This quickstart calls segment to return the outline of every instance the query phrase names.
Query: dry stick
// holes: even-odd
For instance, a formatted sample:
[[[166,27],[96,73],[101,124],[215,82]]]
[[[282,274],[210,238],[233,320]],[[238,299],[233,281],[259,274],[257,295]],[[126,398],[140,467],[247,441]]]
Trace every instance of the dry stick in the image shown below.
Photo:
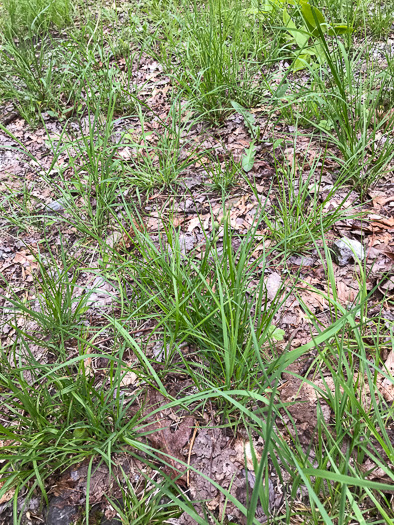
[[[193,433],[190,443],[189,449],[188,456],[187,466],[190,467],[190,461],[191,457],[192,449],[193,448],[195,439],[199,426],[198,422],[196,420],[196,426]],[[191,486],[190,485],[190,471],[188,468],[187,475],[187,487]]]

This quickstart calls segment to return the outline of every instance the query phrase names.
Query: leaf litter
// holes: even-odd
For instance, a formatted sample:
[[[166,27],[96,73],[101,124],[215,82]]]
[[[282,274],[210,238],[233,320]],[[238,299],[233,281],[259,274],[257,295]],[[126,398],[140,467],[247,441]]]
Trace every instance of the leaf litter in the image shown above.
[[[140,208],[144,223],[128,224],[126,232],[106,231],[106,245],[116,251],[133,256],[135,230],[146,231],[148,235],[165,231],[169,220],[180,233],[182,254],[199,257],[207,235],[213,235],[215,220],[220,224],[227,212],[231,229],[242,235],[255,226],[257,214],[263,200],[267,200],[275,172],[275,156],[269,141],[255,147],[243,118],[237,113],[229,117],[221,129],[213,129],[199,123],[192,128],[188,138],[194,140],[202,153],[211,150],[224,155],[229,152],[240,162],[245,174],[229,192],[223,204],[219,192],[207,191],[206,181],[210,174],[204,169],[204,156],[187,170],[174,195],[165,188],[148,196]],[[226,517],[238,523],[246,523],[245,517],[206,477],[227,490],[245,506],[256,481],[249,438],[241,432],[232,437],[215,421],[215,414],[201,423],[192,413],[178,414],[170,409],[158,410],[169,401],[152,388],[140,395],[145,397],[142,407],[147,422],[144,432],[149,443],[166,462],[163,473],[177,481],[197,502],[196,509],[202,516],[204,506],[221,520]],[[328,293],[328,285],[322,281],[322,264],[315,248],[306,255],[295,255],[275,265],[274,271],[264,276],[268,299],[273,301],[282,283],[288,280],[288,263],[294,265],[303,283],[296,296],[290,296],[275,320],[277,327],[285,332],[285,342],[295,349],[310,340],[313,325],[308,321],[311,311],[325,327],[329,325],[328,303],[322,292]],[[380,281],[379,292],[392,316],[393,307],[394,211],[391,184],[389,180],[370,192],[371,202],[363,207],[370,213],[362,220],[340,221],[329,234],[351,236],[365,244],[370,272],[366,282],[370,290]],[[0,132],[0,145],[10,149],[2,151],[0,177],[3,199],[10,188],[20,198],[25,180],[32,186],[30,193],[43,206],[49,206],[57,196],[41,175],[52,163],[46,143],[47,132],[52,139],[61,135],[61,126],[52,116],[44,116],[46,129],[39,127],[33,131],[16,113],[2,118],[8,129],[40,163],[39,167],[24,154],[15,154],[16,144],[6,133]],[[305,362],[300,359],[283,374],[278,394],[295,423],[300,442],[306,447],[316,435],[318,404],[326,424],[330,423],[333,413],[321,391],[336,391],[333,380],[324,369],[321,376],[313,377],[317,370],[309,370],[315,359],[312,354]],[[4,213],[1,219],[0,244],[0,271],[16,291],[28,295],[37,265],[34,257],[26,247],[42,242],[32,220],[27,221],[25,211],[21,222],[27,226],[24,231],[12,225],[12,236],[7,233],[10,226]],[[170,80],[159,63],[145,56],[137,74],[147,103],[164,121],[168,115]],[[56,506],[77,509],[86,502],[87,464],[82,464],[53,479],[50,491],[57,499]],[[105,465],[94,468],[90,486],[90,503],[108,508],[107,497],[114,489],[113,498],[120,496],[115,480],[121,469],[110,472]],[[99,276],[90,286],[87,279],[79,285],[90,287],[91,323],[106,312],[105,308],[116,302],[116,283]],[[359,292],[357,268],[352,265],[341,268],[333,263],[338,299],[344,309],[353,304]],[[45,236],[54,246],[60,235],[70,250],[76,252],[84,237],[69,223],[52,221],[45,226]],[[394,363],[392,350],[386,357],[384,368],[377,378],[377,387],[386,401],[393,403],[393,388]],[[114,121],[114,138],[121,141],[127,133],[131,142],[138,142],[142,132],[137,120],[126,121]],[[269,509],[272,514],[283,505],[285,488],[273,471],[269,480]],[[296,156],[316,156],[319,148],[306,133],[298,136]],[[274,127],[277,141],[291,137],[285,126],[267,124],[262,116],[255,117],[262,130]],[[268,247],[272,241],[262,223],[259,227],[261,244],[256,242],[254,258]],[[120,458],[119,463],[131,478],[146,468],[144,463],[130,462],[126,467],[126,458]],[[362,467],[368,473],[368,479],[384,479],[384,472],[368,459]],[[361,377],[361,399],[367,410],[372,402],[368,385]],[[281,160],[291,166],[294,160],[294,148],[280,149]],[[122,381],[122,388],[134,388],[137,376],[132,372],[127,372]],[[132,147],[126,146],[116,152],[127,164],[133,157]],[[2,339],[6,346],[11,344],[16,334],[6,330],[7,323],[3,323]],[[57,159],[57,167],[68,170],[70,150]],[[0,511],[10,512],[5,505],[15,495],[11,489],[0,500]],[[256,438],[252,443],[257,458],[261,457],[264,444]],[[171,208],[177,214],[165,216],[162,203],[172,198]],[[174,523],[183,524],[196,523],[184,512]],[[326,163],[326,184],[331,184],[334,167]],[[259,503],[255,517],[263,523],[267,518]],[[159,121],[154,119],[146,125],[146,132],[158,129]],[[136,200],[138,195],[131,189],[127,199]],[[254,181],[257,194],[250,190],[249,181]],[[99,257],[93,248],[92,257],[96,264]],[[335,206],[341,201],[338,194],[331,204]],[[7,304],[6,297],[1,297],[2,308]],[[52,174],[56,182],[59,171]],[[158,409],[154,417],[148,414]],[[185,464],[193,468],[186,472]],[[33,206],[32,216],[38,210]]]

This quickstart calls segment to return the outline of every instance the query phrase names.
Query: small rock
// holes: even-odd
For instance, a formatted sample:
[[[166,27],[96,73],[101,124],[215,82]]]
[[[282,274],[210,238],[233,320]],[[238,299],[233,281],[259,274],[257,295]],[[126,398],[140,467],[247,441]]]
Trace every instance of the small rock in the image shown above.
[[[168,345],[165,349],[162,342],[158,341],[154,346],[152,350],[154,356],[158,362],[163,362],[168,354],[170,349],[170,345]]]
[[[29,510],[31,510],[37,512],[40,506],[41,501],[40,498],[36,497],[34,497],[30,499],[29,504]]]
[[[122,525],[122,521],[116,518],[114,518],[110,520],[105,519],[105,521],[103,521],[102,520],[101,525]]]
[[[80,479],[80,475],[78,471],[79,470],[72,470],[70,474],[71,479],[74,481],[78,481],[79,477]]]
[[[274,272],[266,279],[266,283],[267,298],[271,301],[275,298],[281,286],[282,282],[281,278],[279,274],[275,272]]]
[[[343,266],[347,265],[350,261],[359,259],[358,260],[362,261],[365,257],[365,253],[364,249],[362,245],[359,241],[354,240],[343,237],[342,239],[335,241],[332,247],[333,253],[333,259],[339,266]]]
[[[67,203],[66,199],[62,198],[57,200],[53,201],[45,206],[44,211],[51,213],[62,213],[67,205]]]
[[[52,525],[70,525],[75,523],[75,519],[77,515],[77,507],[68,505],[66,501],[61,497],[54,497],[49,503],[49,505],[46,522]]]
[[[304,256],[298,256],[294,255],[289,257],[288,262],[295,265],[300,266],[313,266],[314,262],[314,259],[310,257]]]

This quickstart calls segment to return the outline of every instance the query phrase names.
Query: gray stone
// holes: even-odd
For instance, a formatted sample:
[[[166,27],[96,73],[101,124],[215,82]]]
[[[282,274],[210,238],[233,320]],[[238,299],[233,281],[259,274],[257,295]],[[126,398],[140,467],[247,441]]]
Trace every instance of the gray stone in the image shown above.
[[[53,201],[45,206],[44,210],[46,211],[44,212],[55,213],[63,213],[67,205],[67,203],[66,199],[62,198],[57,200]]]
[[[78,509],[74,506],[68,505],[65,500],[61,497],[53,497],[49,503],[49,506],[47,514],[46,523],[52,525],[69,525],[74,524],[77,514]]]
[[[350,239],[343,237],[342,239],[335,241],[332,247],[333,253],[333,258],[336,263],[340,266],[344,266],[350,263],[349,262],[358,260],[361,261],[364,259],[365,255],[364,249],[362,245],[359,241]]]
[[[30,499],[29,504],[29,510],[31,510],[35,512],[37,512],[40,506],[41,502],[40,498],[36,497],[34,497]]]
[[[181,187],[185,188],[192,189],[196,186],[197,186],[201,185],[202,181],[202,180],[201,176],[197,175],[194,176],[186,178],[180,183]]]
[[[294,255],[289,257],[288,262],[295,265],[300,266],[313,266],[315,260],[311,257],[305,256],[300,256]]]

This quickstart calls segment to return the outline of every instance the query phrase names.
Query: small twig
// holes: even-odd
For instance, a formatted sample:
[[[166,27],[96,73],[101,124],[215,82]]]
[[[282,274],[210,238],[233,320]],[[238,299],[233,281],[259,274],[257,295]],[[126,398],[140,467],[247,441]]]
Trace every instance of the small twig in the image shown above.
[[[151,330],[153,330],[154,327],[144,327],[146,328],[142,328],[129,332],[129,334],[136,334],[141,332],[145,332]]]
[[[190,461],[191,457],[192,449],[193,448],[195,439],[199,426],[198,422],[196,420],[196,426],[193,433],[190,443],[188,455],[187,466],[190,467]],[[188,468],[187,473],[187,487],[189,487],[190,483],[190,471]]]

